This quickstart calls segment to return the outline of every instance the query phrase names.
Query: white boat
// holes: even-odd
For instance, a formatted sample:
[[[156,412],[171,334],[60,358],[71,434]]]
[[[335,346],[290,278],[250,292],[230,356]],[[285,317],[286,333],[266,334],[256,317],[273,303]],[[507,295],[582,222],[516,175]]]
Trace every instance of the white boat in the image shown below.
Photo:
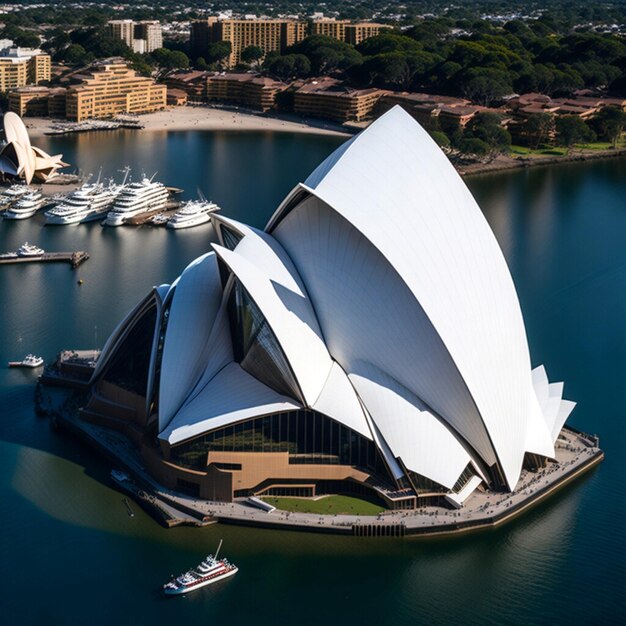
[[[9,367],[13,367],[36,368],[42,366],[45,360],[41,357],[38,357],[32,354],[28,354],[22,361],[12,361],[8,363]]]
[[[4,214],[4,219],[14,219],[18,220],[30,218],[42,207],[46,200],[40,191],[33,191],[31,190],[25,194],[13,204],[10,207]]]
[[[164,225],[169,221],[170,217],[166,214],[163,213],[159,213],[148,220],[150,224],[158,226],[163,225]]]
[[[215,203],[206,201],[191,201],[186,203],[183,207],[172,216],[166,225],[167,228],[178,229],[193,227],[206,223],[210,221],[210,214],[220,209]]]
[[[116,199],[112,208],[107,215],[104,225],[115,226],[121,225],[129,219],[139,214],[151,211],[156,211],[165,207],[169,198],[169,191],[163,184],[144,177],[140,182],[134,182],[126,185]]]
[[[28,186],[20,184],[14,184],[5,190],[0,194],[0,209],[7,208],[17,200],[27,193],[31,191],[31,190]]]
[[[224,559],[219,560],[218,556],[222,543],[221,540],[215,556],[210,555],[196,567],[171,580],[163,586],[164,593],[168,595],[182,595],[214,583],[237,574],[238,568]]]
[[[26,242],[16,251],[16,256],[23,257],[35,257],[43,255],[45,252],[45,250],[33,244],[28,244],[30,243]]]
[[[84,185],[70,194],[55,207],[45,212],[46,224],[59,225],[82,223],[102,218],[109,210],[115,199],[115,192],[100,183],[95,183]]]

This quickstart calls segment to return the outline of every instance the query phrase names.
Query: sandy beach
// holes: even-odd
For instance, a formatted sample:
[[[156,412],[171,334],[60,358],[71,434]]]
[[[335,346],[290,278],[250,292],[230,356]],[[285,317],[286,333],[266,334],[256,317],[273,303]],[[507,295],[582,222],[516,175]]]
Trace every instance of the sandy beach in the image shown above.
[[[139,116],[132,116],[145,126],[141,132],[196,130],[227,131],[250,131],[295,132],[343,136],[350,136],[350,133],[342,129],[340,125],[322,120],[301,120],[290,116],[272,117],[248,112],[203,106],[181,106]],[[24,121],[31,137],[43,136],[55,121],[45,118],[26,117]]]

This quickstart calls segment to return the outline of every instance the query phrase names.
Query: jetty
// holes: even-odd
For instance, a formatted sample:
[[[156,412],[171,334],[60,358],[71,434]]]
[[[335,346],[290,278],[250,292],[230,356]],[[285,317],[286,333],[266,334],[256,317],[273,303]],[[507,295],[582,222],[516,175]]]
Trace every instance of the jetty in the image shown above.
[[[45,135],[60,135],[107,130],[128,129],[139,130],[145,128],[138,120],[118,119],[111,120],[89,120],[81,122],[62,122],[54,124],[50,129],[44,132]]]
[[[64,262],[70,263],[73,270],[89,259],[89,254],[84,251],[75,251],[73,252],[48,252],[35,256],[22,256],[0,255],[0,265],[5,264],[32,263],[41,263]]]

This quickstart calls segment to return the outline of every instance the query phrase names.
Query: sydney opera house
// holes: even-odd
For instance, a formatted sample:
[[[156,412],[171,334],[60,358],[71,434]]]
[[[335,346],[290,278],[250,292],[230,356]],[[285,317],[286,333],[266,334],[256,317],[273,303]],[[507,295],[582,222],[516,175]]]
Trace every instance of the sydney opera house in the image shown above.
[[[186,268],[173,284],[156,287],[117,326],[103,349],[91,380],[89,401],[81,413],[84,420],[124,431],[139,449],[146,469],[165,487],[203,498],[226,501],[253,494],[309,496],[326,493],[361,493],[381,499],[391,508],[412,508],[429,502],[460,506],[475,489],[514,490],[523,468],[537,468],[555,456],[555,442],[574,404],[562,398],[563,383],[549,383],[544,366],[532,368],[522,312],[508,266],[484,216],[454,168],[425,131],[402,109],[394,108],[336,151],[290,192],[262,231],[220,215],[213,220],[218,242]]]

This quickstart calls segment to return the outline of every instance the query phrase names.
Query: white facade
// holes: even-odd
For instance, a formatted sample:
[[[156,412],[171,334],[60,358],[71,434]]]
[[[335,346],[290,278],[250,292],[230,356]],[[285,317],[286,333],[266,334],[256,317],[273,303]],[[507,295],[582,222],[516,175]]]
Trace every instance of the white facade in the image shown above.
[[[159,437],[173,446],[214,429],[266,414],[305,408],[317,411],[374,441],[394,478],[418,475],[446,489],[458,505],[483,481],[515,488],[526,452],[553,458],[554,443],[574,403],[562,399],[563,383],[549,384],[544,367],[532,369],[520,305],[506,262],[491,230],[466,186],[428,134],[398,106],[337,150],[285,199],[263,232],[218,215],[212,218],[219,240],[211,252],[189,265],[164,299],[163,310],[169,310],[162,357],[159,393]],[[228,308],[241,305],[248,302],[246,324],[255,328],[274,379],[237,357],[235,329]],[[281,370],[284,384],[274,377]]]

